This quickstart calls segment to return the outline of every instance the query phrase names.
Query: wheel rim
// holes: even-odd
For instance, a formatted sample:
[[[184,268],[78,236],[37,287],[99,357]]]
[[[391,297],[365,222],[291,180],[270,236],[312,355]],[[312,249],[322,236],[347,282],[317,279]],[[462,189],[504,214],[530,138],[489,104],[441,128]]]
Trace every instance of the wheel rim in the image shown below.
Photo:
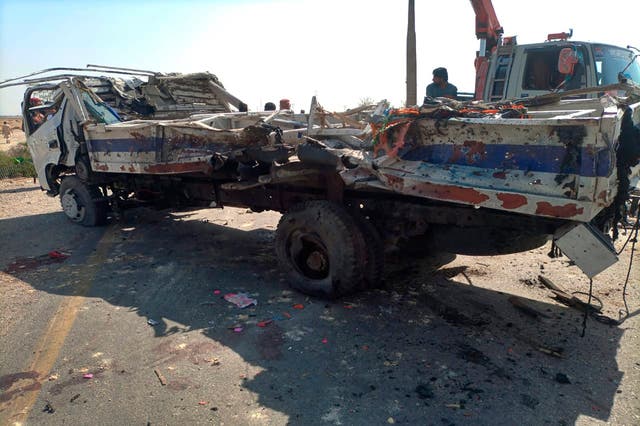
[[[316,280],[326,279],[329,275],[330,268],[329,253],[322,241],[317,235],[304,232],[296,232],[291,235],[289,249],[289,258],[291,263],[298,272],[308,278]]]
[[[84,206],[80,203],[79,203],[76,195],[70,188],[62,195],[61,200],[61,204],[64,212],[72,221],[79,222],[83,220],[86,210]]]

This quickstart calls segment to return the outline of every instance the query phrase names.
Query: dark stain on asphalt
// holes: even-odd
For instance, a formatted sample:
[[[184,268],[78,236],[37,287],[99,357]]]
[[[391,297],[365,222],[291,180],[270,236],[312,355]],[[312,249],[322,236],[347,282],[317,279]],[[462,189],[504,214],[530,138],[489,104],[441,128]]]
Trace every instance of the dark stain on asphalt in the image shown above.
[[[70,379],[63,381],[57,382],[50,387],[49,393],[53,395],[58,395],[62,393],[65,389],[71,386],[79,385],[99,378],[104,372],[104,370],[100,370],[92,371],[93,377],[89,379],[83,377],[84,373],[79,371],[70,370],[70,374],[74,375]]]
[[[174,340],[169,340],[159,344],[152,350],[161,357],[153,364],[157,365],[174,363],[185,360],[188,360],[195,365],[206,362],[220,349],[219,345],[210,341],[203,341],[188,343],[179,343]]]
[[[258,350],[262,358],[266,360],[282,359],[282,353],[281,348],[284,343],[284,339],[282,329],[276,325],[266,329],[258,336],[256,344]]]
[[[27,371],[0,376],[0,389],[3,393],[0,393],[0,403],[4,403],[25,392],[39,390],[42,384],[38,381],[39,373],[35,371]],[[21,381],[30,381],[30,384],[22,384]],[[4,410],[1,408],[0,412]]]

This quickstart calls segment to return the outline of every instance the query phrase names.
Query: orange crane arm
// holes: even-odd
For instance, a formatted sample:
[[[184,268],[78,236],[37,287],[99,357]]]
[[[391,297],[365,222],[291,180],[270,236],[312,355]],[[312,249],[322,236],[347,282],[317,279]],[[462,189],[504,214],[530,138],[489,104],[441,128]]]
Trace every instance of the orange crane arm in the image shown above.
[[[489,62],[489,58],[493,49],[500,44],[503,29],[499,22],[492,4],[491,0],[470,0],[476,16],[476,35],[480,42],[480,48],[478,52],[474,63],[476,70],[475,99],[482,99],[487,76]]]

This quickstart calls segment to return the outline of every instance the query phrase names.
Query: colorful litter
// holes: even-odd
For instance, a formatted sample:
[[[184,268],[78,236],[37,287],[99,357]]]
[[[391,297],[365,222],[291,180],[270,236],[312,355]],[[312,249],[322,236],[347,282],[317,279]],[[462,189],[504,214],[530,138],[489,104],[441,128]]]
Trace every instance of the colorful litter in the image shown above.
[[[250,297],[245,293],[229,293],[224,296],[224,299],[234,304],[238,307],[242,309],[252,305],[257,306],[257,300]]]

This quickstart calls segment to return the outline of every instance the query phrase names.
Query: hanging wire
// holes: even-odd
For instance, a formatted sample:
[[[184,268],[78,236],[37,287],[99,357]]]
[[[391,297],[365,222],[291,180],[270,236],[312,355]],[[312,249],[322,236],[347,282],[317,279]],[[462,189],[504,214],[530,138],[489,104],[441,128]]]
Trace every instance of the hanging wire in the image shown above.
[[[589,295],[588,299],[587,306],[585,306],[583,321],[582,326],[582,330],[581,337],[584,337],[586,333],[587,319],[591,310],[591,304],[593,285],[593,280],[594,279],[590,278],[589,283]]]
[[[624,314],[622,314],[622,311],[619,311],[620,320],[618,321],[621,325],[629,316],[629,310],[626,295],[627,297],[627,292],[626,292],[629,279],[632,268],[633,259],[635,251],[635,246],[638,239],[638,235],[640,219],[640,208],[637,213],[635,226],[631,233],[633,236],[630,257],[628,269],[625,281],[623,287],[623,292]]]

